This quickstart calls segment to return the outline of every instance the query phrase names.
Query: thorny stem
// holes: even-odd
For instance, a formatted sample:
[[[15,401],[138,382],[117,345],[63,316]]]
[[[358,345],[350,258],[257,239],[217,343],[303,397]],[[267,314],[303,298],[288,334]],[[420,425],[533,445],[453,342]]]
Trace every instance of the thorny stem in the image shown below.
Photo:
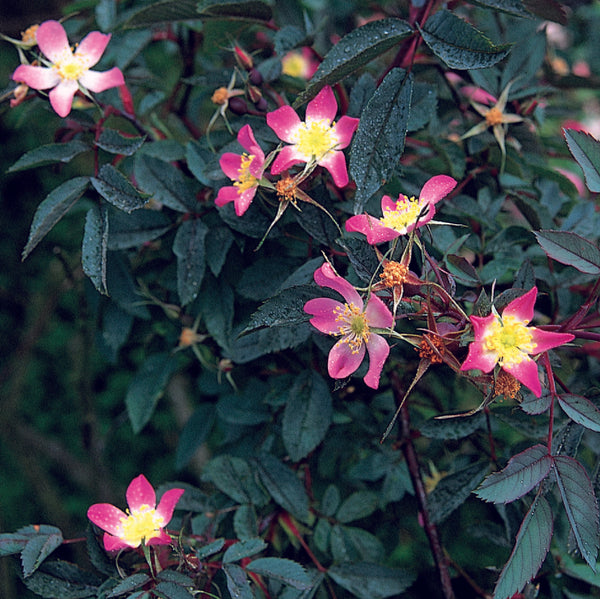
[[[548,353],[544,352],[542,359],[548,378],[548,382],[552,399],[549,412],[549,425],[547,445],[549,454],[551,454],[552,450],[553,424],[554,409],[555,399],[557,394],[556,390],[555,381],[550,361],[548,357]]]
[[[435,564],[440,578],[442,591],[444,599],[455,599],[448,567],[448,563],[441,544],[437,528],[430,518],[427,503],[427,497],[415,448],[411,436],[410,419],[407,402],[401,408],[401,447],[406,460],[423,524],[423,528],[428,538]],[[392,373],[391,378],[395,398],[398,402],[403,396],[400,379],[396,373]]]

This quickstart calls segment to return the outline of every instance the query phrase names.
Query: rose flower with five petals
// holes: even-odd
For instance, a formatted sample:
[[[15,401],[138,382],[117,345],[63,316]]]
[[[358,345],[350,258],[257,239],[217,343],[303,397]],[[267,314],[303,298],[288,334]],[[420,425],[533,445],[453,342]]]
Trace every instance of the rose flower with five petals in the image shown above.
[[[98,93],[124,84],[124,77],[119,68],[115,67],[104,73],[90,70],[100,59],[112,36],[95,31],[90,33],[83,39],[74,53],[69,45],[67,35],[63,27],[59,22],[51,20],[41,24],[35,33],[38,46],[48,61],[48,66],[21,65],[13,72],[12,79],[37,90],[44,90],[52,88],[49,94],[50,104],[59,116],[66,117],[70,112],[74,96],[79,89]]]
[[[527,327],[533,316],[538,287],[533,287],[530,291],[510,302],[500,316],[495,310],[486,317],[470,316],[475,338],[470,345],[467,358],[460,368],[461,371],[476,369],[489,373],[497,364],[521,383],[530,389],[536,397],[541,397],[541,386],[538,373],[537,363],[530,357],[569,342],[575,337],[571,334],[546,331],[535,327]]]
[[[362,362],[367,351],[369,355],[369,369],[364,378],[365,384],[374,389],[378,388],[381,372],[390,350],[388,343],[381,335],[373,332],[371,328],[387,329],[393,325],[394,320],[390,311],[379,297],[371,294],[366,306],[356,289],[347,281],[335,273],[330,264],[326,263],[314,272],[314,280],[319,286],[332,288],[343,296],[345,303],[329,298],[320,298],[309,300],[304,307],[304,311],[314,316],[309,320],[313,326],[323,333],[342,337],[330,351],[328,361],[328,372],[331,377],[337,379],[345,378],[357,370]]]
[[[220,189],[215,200],[215,205],[219,206],[234,201],[236,216],[242,216],[250,205],[254,197],[264,170],[265,155],[257,142],[250,125],[244,125],[240,130],[237,137],[239,143],[247,152],[240,155],[233,153],[224,153],[220,159],[220,165],[223,171],[233,182],[233,186],[224,187]]]
[[[127,501],[129,508],[126,513],[113,505],[105,503],[92,505],[88,510],[87,516],[92,522],[105,531],[104,538],[104,546],[107,551],[112,551],[127,548],[137,548],[142,542],[146,545],[164,545],[171,544],[172,538],[163,530],[172,517],[176,504],[184,493],[184,489],[170,489],[163,494],[157,507],[155,490],[142,473],[132,480],[126,492]]]
[[[426,182],[421,191],[419,198],[410,197],[400,194],[398,200],[394,201],[387,195],[383,196],[381,202],[383,216],[380,219],[367,214],[352,216],[346,222],[345,226],[347,231],[351,232],[355,231],[366,235],[368,243],[373,245],[392,240],[430,222],[435,214],[435,204],[453,190],[457,183],[453,178],[445,175],[439,175],[433,177]]]
[[[305,121],[301,121],[298,115],[291,106],[283,106],[266,115],[267,123],[282,141],[291,144],[283,147],[273,162],[271,173],[276,175],[296,164],[313,162],[327,169],[332,176],[336,186],[341,188],[348,184],[348,175],[345,157],[341,150],[348,146],[359,122],[357,118],[342,116],[337,123],[333,121],[337,112],[337,104],[332,88],[326,85],[307,106]]]

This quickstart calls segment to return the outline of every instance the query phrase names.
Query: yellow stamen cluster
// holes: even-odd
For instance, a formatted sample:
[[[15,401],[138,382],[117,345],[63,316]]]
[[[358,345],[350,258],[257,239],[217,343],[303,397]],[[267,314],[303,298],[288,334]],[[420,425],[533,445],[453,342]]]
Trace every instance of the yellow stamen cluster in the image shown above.
[[[533,352],[536,346],[532,339],[532,334],[530,329],[524,324],[513,316],[506,316],[501,319],[499,318],[492,322],[483,340],[483,346],[488,351],[492,351],[498,354],[499,357],[498,364],[510,366],[518,364],[526,359],[527,355]]]
[[[276,182],[275,186],[277,195],[280,201],[288,201],[295,202],[296,198],[297,185],[294,179],[289,176],[285,176]]]
[[[379,275],[382,280],[383,285],[388,288],[392,288],[396,286],[402,286],[406,280],[409,270],[407,266],[395,261],[385,261],[383,267],[383,272]]]
[[[495,379],[494,386],[494,396],[496,397],[502,395],[508,398],[514,399],[521,388],[521,383],[513,376],[509,373],[501,369]]]
[[[334,123],[330,124],[325,118],[320,120],[313,120],[301,123],[294,136],[294,141],[297,151],[301,154],[308,160],[312,158],[319,160],[338,145],[339,141],[333,130]]]
[[[439,335],[431,333],[425,333],[420,343],[418,348],[414,348],[418,351],[420,358],[428,359],[432,364],[441,363],[443,362],[442,356],[445,350],[445,346],[443,340]]]
[[[240,194],[247,190],[257,186],[258,180],[255,176],[250,173],[250,166],[255,158],[255,155],[249,155],[245,153],[241,155],[241,162],[240,167],[238,170],[238,179],[232,185],[238,188],[238,194]]]
[[[81,57],[74,55],[66,56],[55,64],[54,67],[57,71],[62,80],[78,80],[89,68],[86,61]]]
[[[402,196],[396,203],[395,209],[391,210],[385,210],[381,221],[385,227],[391,228],[402,234],[406,234],[408,226],[416,223],[421,215],[423,208],[418,198]]]
[[[155,509],[143,503],[137,510],[133,510],[128,516],[121,518],[121,530],[119,536],[121,539],[133,545],[139,545],[142,541],[146,541],[156,536],[164,525],[164,518],[158,515]]]
[[[339,331],[337,334],[344,337],[343,342],[348,343],[354,355],[359,352],[363,342],[367,343],[370,337],[370,332],[368,323],[365,314],[352,303],[342,306],[337,306],[334,310],[336,317],[336,321],[340,322]]]
[[[504,117],[502,112],[498,107],[493,107],[485,114],[485,119],[488,126],[493,126],[497,125],[502,124]]]
[[[225,87],[220,87],[214,91],[211,97],[211,101],[215,104],[220,105],[226,104],[230,96],[229,90]]]
[[[302,56],[302,54],[296,52],[292,52],[283,57],[282,62],[282,73],[289,76],[299,78],[304,77],[307,69],[307,59]]]
[[[37,44],[36,35],[37,30],[40,26],[37,24],[29,27],[21,34],[23,43],[29,46],[33,46]]]

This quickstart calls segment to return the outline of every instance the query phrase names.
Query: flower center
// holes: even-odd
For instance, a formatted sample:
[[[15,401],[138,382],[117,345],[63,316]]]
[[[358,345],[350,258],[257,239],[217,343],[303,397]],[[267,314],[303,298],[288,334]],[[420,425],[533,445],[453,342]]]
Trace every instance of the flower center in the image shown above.
[[[295,202],[296,196],[297,185],[294,179],[290,176],[286,176],[277,181],[275,186],[277,195],[280,201],[288,201]]]
[[[510,366],[518,364],[524,360],[527,355],[533,352],[537,344],[532,341],[532,333],[524,324],[512,316],[507,316],[501,319],[499,318],[491,324],[490,330],[485,337],[483,343],[486,350],[496,352],[499,356],[499,364]]]
[[[501,110],[496,107],[491,107],[484,117],[488,126],[493,126],[497,125],[502,124],[503,120],[503,114]]]
[[[383,271],[380,275],[383,285],[388,288],[392,288],[395,286],[401,286],[406,280],[408,273],[408,268],[406,265],[393,261],[386,261],[383,266]]]
[[[403,235],[407,233],[408,226],[416,223],[422,214],[424,206],[422,206],[420,200],[414,197],[402,196],[397,200],[395,210],[385,209],[381,221],[383,225],[396,231]]]
[[[229,97],[229,90],[225,87],[221,87],[216,89],[211,97],[211,101],[215,104],[222,105],[226,103]]]
[[[509,373],[503,370],[500,370],[497,375],[494,384],[494,396],[503,395],[514,400],[521,387],[521,383]]]
[[[307,60],[299,53],[294,52],[286,55],[282,60],[282,73],[289,76],[301,78],[306,77],[307,65]]]
[[[74,55],[66,56],[66,57],[55,64],[54,66],[62,80],[77,80],[89,69],[83,59]]]
[[[333,310],[336,317],[336,321],[340,322],[339,331],[337,334],[344,337],[343,341],[349,344],[353,354],[358,353],[362,345],[363,341],[367,343],[370,336],[370,332],[368,323],[365,314],[352,303],[342,306],[338,306]]]
[[[424,333],[418,348],[414,348],[418,351],[420,359],[421,358],[429,359],[432,364],[442,363],[443,359],[442,356],[445,350],[445,346],[443,340],[439,335],[430,333]]]
[[[318,161],[329,152],[335,148],[339,141],[331,126],[325,118],[320,120],[313,120],[301,123],[295,134],[295,143],[297,151],[301,154],[308,160],[313,157]]]
[[[164,518],[158,515],[155,509],[143,503],[137,510],[132,510],[128,516],[121,519],[121,532],[119,536],[121,539],[132,545],[138,546],[141,542],[149,539],[155,537],[160,530],[164,525]]]
[[[249,168],[255,158],[255,155],[249,155],[245,153],[241,155],[241,164],[238,170],[238,179],[232,184],[238,188],[238,195],[258,185],[258,180],[255,176],[251,174]]]

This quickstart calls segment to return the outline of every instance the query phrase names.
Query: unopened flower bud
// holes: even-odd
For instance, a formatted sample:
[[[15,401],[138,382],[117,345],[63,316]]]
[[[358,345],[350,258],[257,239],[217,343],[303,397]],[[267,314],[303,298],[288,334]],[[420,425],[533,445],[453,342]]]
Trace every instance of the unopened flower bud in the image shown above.
[[[262,94],[260,90],[256,87],[252,85],[251,84],[248,88],[248,95],[253,104],[257,104],[262,98]]]
[[[247,71],[253,70],[253,61],[251,56],[237,45],[234,48],[234,54],[237,62],[240,67],[241,68]]]
[[[256,109],[262,112],[266,111],[268,107],[268,105],[267,100],[263,97],[261,97],[259,101],[255,104]]]
[[[263,81],[263,77],[261,73],[261,72],[254,68],[249,72],[249,81],[254,85],[258,86],[262,85]]]
[[[238,115],[243,115],[248,112],[248,108],[247,104],[245,100],[239,97],[234,97],[229,100],[228,108],[231,112]]]

